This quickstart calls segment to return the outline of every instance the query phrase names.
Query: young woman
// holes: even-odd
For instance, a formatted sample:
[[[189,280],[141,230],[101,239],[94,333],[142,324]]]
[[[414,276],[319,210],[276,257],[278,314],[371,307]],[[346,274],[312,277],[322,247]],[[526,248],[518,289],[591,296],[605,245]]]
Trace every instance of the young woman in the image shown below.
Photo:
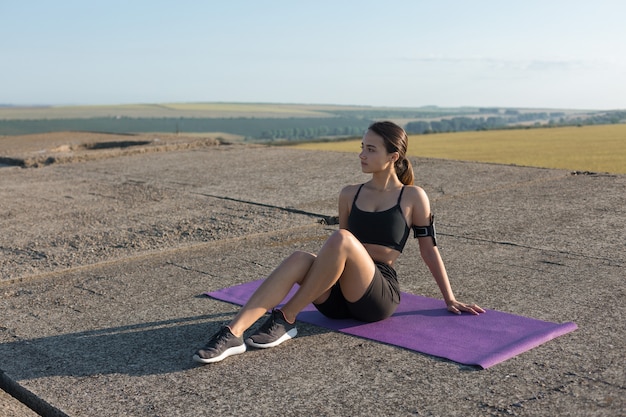
[[[379,321],[391,316],[400,302],[400,291],[393,264],[402,252],[412,229],[419,242],[421,256],[435,279],[450,312],[458,314],[465,312],[473,314],[485,313],[482,308],[474,304],[469,305],[456,300],[451,288],[443,261],[436,246],[436,236],[428,197],[422,188],[413,185],[413,172],[411,164],[406,157],[408,138],[404,130],[393,122],[376,122],[370,126],[363,138],[360,158],[362,171],[373,176],[364,184],[347,186],[341,192],[339,198],[339,229],[330,236],[317,255],[298,251],[289,256],[272,272],[228,325],[223,327],[192,357],[196,362],[209,363],[220,361],[229,356],[245,352],[246,345],[258,348],[273,347],[296,336],[295,320],[298,313],[311,302],[323,314],[332,318],[353,318],[368,322]],[[270,316],[258,330],[244,341],[243,333],[268,311],[272,310]],[[295,283],[300,288],[281,309],[273,309],[283,300]]]

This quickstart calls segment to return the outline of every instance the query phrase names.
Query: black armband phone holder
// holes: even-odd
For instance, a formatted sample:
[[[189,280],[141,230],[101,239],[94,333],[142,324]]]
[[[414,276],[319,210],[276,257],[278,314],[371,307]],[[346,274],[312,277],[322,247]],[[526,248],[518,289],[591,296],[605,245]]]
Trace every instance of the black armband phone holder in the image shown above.
[[[414,233],[414,238],[425,237],[431,236],[434,246],[437,246],[436,237],[436,232],[434,222],[434,216],[432,213],[430,219],[430,224],[427,226],[412,226]]]

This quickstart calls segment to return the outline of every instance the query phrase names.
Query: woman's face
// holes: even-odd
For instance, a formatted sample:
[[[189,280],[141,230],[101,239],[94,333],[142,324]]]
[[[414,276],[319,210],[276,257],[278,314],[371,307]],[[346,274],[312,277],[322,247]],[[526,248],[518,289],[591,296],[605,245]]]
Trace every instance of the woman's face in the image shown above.
[[[362,139],[361,148],[361,152],[359,155],[361,162],[361,168],[364,173],[372,173],[382,171],[391,167],[393,167],[397,153],[388,153],[384,144],[384,140],[381,136],[370,130],[368,130]]]

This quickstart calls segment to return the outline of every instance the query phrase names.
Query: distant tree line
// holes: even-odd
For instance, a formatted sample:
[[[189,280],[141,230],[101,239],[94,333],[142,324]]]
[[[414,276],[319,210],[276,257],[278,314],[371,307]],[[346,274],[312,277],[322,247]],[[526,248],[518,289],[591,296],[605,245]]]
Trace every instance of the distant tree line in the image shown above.
[[[502,128],[521,123],[532,121],[548,121],[551,117],[555,117],[555,114],[543,112],[533,113],[521,113],[512,111],[510,112],[505,112],[506,116],[472,117],[456,117],[434,121],[423,121],[409,122],[405,127],[407,133],[416,134],[440,133],[466,131],[489,130]],[[498,113],[497,109],[478,109],[482,113]],[[564,113],[558,113],[560,117]]]
[[[599,114],[588,117],[579,117],[573,118],[569,120],[560,120],[559,122],[560,124],[581,125],[590,125],[615,124],[622,123],[626,122],[626,111],[611,111],[603,114]]]
[[[267,130],[262,132],[260,139],[267,140],[285,139],[292,140],[306,140],[334,136],[362,136],[369,123],[350,126],[338,126],[332,127],[325,125],[316,127],[298,128],[288,128]]]
[[[440,133],[481,130],[494,129],[505,126],[506,124],[501,117],[476,118],[464,117],[455,117],[448,119],[443,119],[435,121],[420,121],[410,122],[405,125],[405,129],[408,134],[421,134]]]
[[[475,113],[476,109],[468,108],[443,109],[433,106],[421,108],[424,110],[388,108],[390,109],[372,109],[344,110],[333,110],[332,113],[344,117],[351,117],[369,120],[400,119],[440,118],[445,117],[456,116]]]
[[[406,123],[405,130],[410,134],[422,134],[488,130],[508,128],[522,128],[530,126],[521,124],[535,121],[534,127],[549,126],[564,126],[604,124],[614,124],[626,122],[626,111],[614,111],[582,117],[566,118],[563,112],[549,113],[542,112],[536,113],[521,113],[514,111],[507,111],[504,116],[476,117],[456,117],[434,121],[417,121]]]

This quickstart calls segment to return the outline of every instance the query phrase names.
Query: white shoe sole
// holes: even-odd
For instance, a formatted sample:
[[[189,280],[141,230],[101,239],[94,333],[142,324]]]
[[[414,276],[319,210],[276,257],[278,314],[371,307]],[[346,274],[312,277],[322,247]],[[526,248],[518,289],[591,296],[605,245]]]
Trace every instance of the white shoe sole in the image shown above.
[[[224,351],[221,355],[208,359],[202,358],[196,354],[194,354],[193,359],[196,362],[206,364],[211,363],[218,362],[230,356],[243,353],[246,351],[246,346],[247,345],[243,344],[239,346],[232,347]]]
[[[274,347],[290,339],[294,338],[297,334],[297,328],[293,328],[288,331],[282,336],[274,342],[265,344],[260,344],[256,343],[250,338],[246,339],[245,343],[249,346],[262,349]]]

